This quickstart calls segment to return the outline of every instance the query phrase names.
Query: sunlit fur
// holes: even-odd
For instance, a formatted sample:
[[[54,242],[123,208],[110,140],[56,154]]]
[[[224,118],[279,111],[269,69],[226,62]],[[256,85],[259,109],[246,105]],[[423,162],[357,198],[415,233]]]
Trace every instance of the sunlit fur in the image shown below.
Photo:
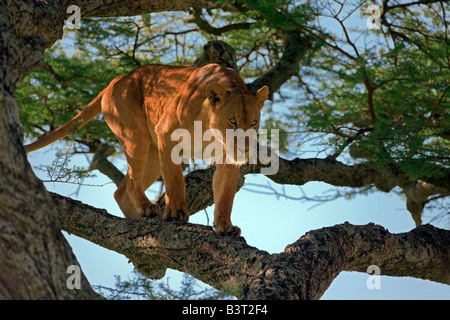
[[[214,128],[226,135],[226,129],[240,128],[244,130],[251,128],[258,130],[261,110],[268,95],[268,88],[264,87],[255,93],[250,93],[243,81],[234,70],[211,64],[201,68],[181,66],[145,65],[117,77],[82,111],[65,125],[26,147],[27,152],[38,149],[66,136],[76,129],[81,128],[102,111],[105,120],[123,147],[128,167],[126,176],[114,194],[116,200],[124,215],[128,218],[140,220],[159,213],[158,207],[149,200],[144,191],[157,180],[162,174],[166,189],[165,196],[166,204],[163,216],[166,219],[178,219],[187,221],[189,217],[185,196],[185,184],[181,166],[173,163],[170,156],[175,143],[170,138],[171,133],[178,128],[187,129],[193,135],[194,121],[201,121],[203,130]],[[214,224],[217,232],[226,234],[239,235],[241,230],[231,224],[231,211],[239,175],[239,166],[232,164],[218,164],[213,179],[215,210]]]

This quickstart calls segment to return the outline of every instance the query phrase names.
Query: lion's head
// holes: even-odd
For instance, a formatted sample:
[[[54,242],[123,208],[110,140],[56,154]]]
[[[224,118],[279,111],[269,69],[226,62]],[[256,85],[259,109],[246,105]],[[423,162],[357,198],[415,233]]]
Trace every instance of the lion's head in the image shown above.
[[[206,99],[205,103],[209,104],[209,116],[210,128],[219,130],[225,141],[222,142],[226,151],[228,161],[237,162],[246,162],[250,154],[254,151],[252,147],[260,125],[260,114],[265,102],[268,98],[269,90],[267,86],[260,88],[257,92],[253,93],[249,92],[246,88],[236,87],[228,89],[224,88],[221,84],[215,82],[209,84],[206,88]]]

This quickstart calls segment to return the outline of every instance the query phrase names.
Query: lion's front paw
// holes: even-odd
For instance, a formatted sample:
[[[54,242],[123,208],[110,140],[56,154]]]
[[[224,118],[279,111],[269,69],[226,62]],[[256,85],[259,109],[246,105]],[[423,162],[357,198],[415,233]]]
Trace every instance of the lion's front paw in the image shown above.
[[[152,217],[160,215],[160,211],[158,206],[154,204],[150,203],[142,207],[140,211],[140,215],[143,217]]]
[[[164,213],[163,218],[167,220],[172,220],[170,219],[178,220],[186,222],[188,222],[189,218],[189,212],[188,214],[187,210],[179,209],[166,209]]]
[[[241,229],[239,227],[231,225],[232,224],[225,224],[223,225],[215,226],[216,233],[220,235],[227,235],[239,237],[241,233]]]

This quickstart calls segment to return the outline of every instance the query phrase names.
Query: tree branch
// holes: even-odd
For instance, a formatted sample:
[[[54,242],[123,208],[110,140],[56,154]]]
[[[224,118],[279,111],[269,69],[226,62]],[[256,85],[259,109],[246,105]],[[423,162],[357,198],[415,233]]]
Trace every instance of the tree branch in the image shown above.
[[[279,167],[276,173],[272,175],[267,175],[268,178],[277,183],[282,184],[302,185],[311,181],[321,181],[335,186],[356,188],[374,184],[377,189],[384,192],[388,192],[397,186],[403,188],[412,182],[409,178],[399,171],[394,168],[388,167],[376,169],[363,163],[351,165],[345,164],[333,158],[311,158],[303,159],[297,158],[290,160],[279,157]],[[450,192],[450,173],[443,173],[442,175],[433,178],[425,177],[418,177],[419,180],[425,181],[429,184],[427,189],[428,195],[440,193],[443,194]],[[242,169],[242,174],[259,173],[264,166],[259,162],[256,164],[245,164]],[[271,151],[269,147],[267,156],[271,158]]]
[[[417,228],[408,233],[392,234],[378,225],[355,226],[348,223],[309,232],[294,243],[286,247],[285,253],[271,254],[247,245],[244,238],[218,236],[210,227],[175,221],[169,222],[156,218],[140,221],[129,220],[111,216],[105,211],[56,194],[52,194],[63,230],[127,256],[141,274],[155,278],[160,278],[167,267],[188,273],[218,289],[232,289],[238,297],[249,299],[319,299],[337,275],[342,271],[365,271],[369,265],[375,264],[379,266],[383,275],[408,276],[426,279],[450,284],[450,271],[448,267],[450,254],[450,232],[428,225]]]
[[[209,34],[216,35],[218,36],[230,31],[235,30],[249,29],[254,23],[249,23],[249,22],[230,24],[223,27],[217,28],[212,26],[205,20],[201,17],[202,12],[201,8],[198,7],[193,10],[192,15],[193,19],[189,22],[193,22],[196,23],[199,28]]]
[[[107,159],[107,157],[113,154],[115,150],[114,147],[106,143],[100,143],[98,144],[93,144],[89,145],[90,151],[94,153],[94,156],[91,162],[90,166],[90,170],[98,170],[109,178],[118,186],[120,185],[125,176],[122,172]]]
[[[335,159],[325,158],[324,159],[316,158],[303,159],[297,158],[290,160],[279,157],[279,168],[275,174],[266,176],[272,181],[280,184],[303,185],[308,182],[313,181],[321,181],[335,186],[356,188],[374,184],[379,190],[388,192],[399,183],[391,175],[383,174],[363,164],[347,165]],[[243,174],[254,173],[260,172],[262,165],[259,163],[255,165],[248,164],[243,166],[242,171]]]
[[[216,63],[225,67],[230,68],[237,70],[237,62],[235,52],[233,48],[225,42],[219,40],[210,41],[204,45],[203,49],[204,51],[194,63],[194,65],[198,67],[202,67],[208,64]]]
[[[386,7],[385,11],[386,11],[398,8],[403,8],[416,5],[425,5],[432,4],[438,2],[442,2],[442,0],[424,0],[420,1],[416,1],[408,3],[403,3],[387,6]],[[388,1],[383,1],[383,3],[388,3]]]
[[[250,91],[255,91],[265,85],[269,87],[271,94],[277,91],[285,82],[298,73],[300,61],[306,53],[310,46],[310,38],[307,36],[302,34],[297,31],[293,31],[285,33],[284,44],[284,51],[283,55],[278,63],[276,63],[274,67],[251,83],[247,85]]]
[[[315,158],[307,159],[302,159],[296,158],[292,160],[287,160],[280,157],[278,171],[273,175],[267,175],[267,177],[277,184],[303,185],[308,182],[313,181],[317,181],[324,182],[337,187],[346,187],[357,188],[367,186],[373,184],[379,191],[386,192],[390,192],[393,188],[397,186],[403,189],[407,198],[406,208],[411,214],[416,226],[420,226],[422,222],[421,218],[424,206],[430,201],[430,196],[435,195],[448,196],[450,193],[450,175],[448,174],[433,178],[423,177],[422,181],[412,181],[403,173],[391,167],[386,167],[383,169],[376,169],[364,164],[347,165],[332,158],[319,159]],[[241,174],[256,173],[261,171],[261,163],[255,165],[246,164],[241,170]]]
[[[316,158],[304,159],[296,158],[290,161],[279,156],[279,167],[277,173],[265,176],[276,183],[300,186],[312,181],[324,182],[334,186],[357,188],[373,184],[379,191],[389,192],[396,186],[403,188],[408,199],[407,208],[418,226],[421,222],[420,217],[423,207],[427,202],[428,197],[437,194],[446,196],[450,193],[448,181],[449,177],[445,176],[435,180],[436,184],[414,181],[410,181],[403,173],[387,168],[382,172],[363,164],[348,165],[331,158],[320,159]],[[185,175],[186,189],[186,200],[191,215],[204,209],[214,203],[212,188],[212,179],[215,167],[213,166],[205,170],[197,170]],[[244,178],[245,174],[260,173],[263,166],[259,164],[247,164],[241,167],[241,177],[238,187],[238,191],[244,184]],[[164,197],[160,197],[158,204],[164,212]],[[420,206],[420,214],[416,207]]]
[[[162,0],[112,0],[63,0],[63,9],[65,13],[69,5],[76,5],[80,7],[82,17],[108,17],[131,16],[138,15],[144,13],[168,11],[178,11],[187,10],[192,7],[205,5],[206,1],[200,0],[167,1]]]

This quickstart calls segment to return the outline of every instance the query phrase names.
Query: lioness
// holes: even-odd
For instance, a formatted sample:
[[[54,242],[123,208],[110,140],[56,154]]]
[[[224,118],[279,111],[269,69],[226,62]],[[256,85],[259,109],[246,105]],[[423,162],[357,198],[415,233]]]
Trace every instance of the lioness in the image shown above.
[[[123,213],[128,218],[139,220],[159,213],[158,207],[149,200],[144,191],[162,175],[166,187],[165,198],[166,205],[163,218],[188,221],[189,214],[185,198],[185,184],[181,165],[174,164],[171,158],[171,150],[177,142],[171,140],[171,133],[180,127],[193,133],[194,121],[201,121],[203,131],[210,129],[218,129],[225,137],[227,129],[259,129],[260,113],[269,92],[268,87],[264,86],[255,93],[250,93],[245,83],[234,70],[215,64],[211,64],[203,67],[150,65],[142,66],[116,78],[83,110],[61,127],[25,147],[27,152],[34,151],[68,135],[73,131],[82,127],[102,111],[106,122],[123,147],[128,167],[126,177],[113,195]],[[213,179],[213,191],[215,204],[214,225],[216,233],[240,236],[240,229],[231,223],[231,211],[239,176],[239,164],[217,164]]]

